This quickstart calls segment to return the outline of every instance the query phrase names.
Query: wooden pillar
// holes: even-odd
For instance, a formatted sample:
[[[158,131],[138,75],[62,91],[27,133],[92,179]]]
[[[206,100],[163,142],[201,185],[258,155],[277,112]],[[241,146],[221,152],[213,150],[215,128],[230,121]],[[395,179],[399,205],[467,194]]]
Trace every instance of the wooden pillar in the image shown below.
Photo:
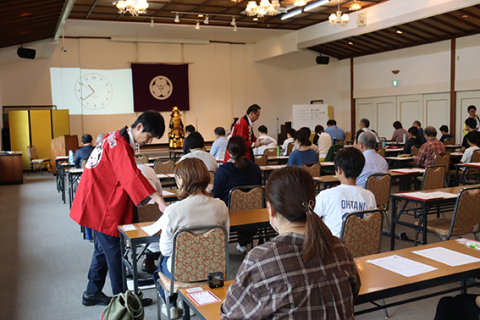
[[[351,112],[351,124],[352,140],[355,136],[356,114],[355,106],[354,91],[354,60],[353,56],[351,59],[350,57],[350,82]]]
[[[450,77],[450,128],[450,133],[455,134],[456,130],[456,100],[455,81],[456,59],[456,40],[454,37],[451,41],[451,54]],[[456,141],[460,141],[457,139],[460,137],[457,137]]]

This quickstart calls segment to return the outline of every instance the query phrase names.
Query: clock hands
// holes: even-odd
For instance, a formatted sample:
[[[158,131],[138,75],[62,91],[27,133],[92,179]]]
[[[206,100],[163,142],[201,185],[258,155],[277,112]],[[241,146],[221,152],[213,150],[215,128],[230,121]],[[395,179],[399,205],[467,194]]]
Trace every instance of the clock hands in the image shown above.
[[[91,93],[87,96],[84,98],[82,99],[85,100],[96,92],[95,91],[89,84],[88,86],[92,91],[92,93]]]

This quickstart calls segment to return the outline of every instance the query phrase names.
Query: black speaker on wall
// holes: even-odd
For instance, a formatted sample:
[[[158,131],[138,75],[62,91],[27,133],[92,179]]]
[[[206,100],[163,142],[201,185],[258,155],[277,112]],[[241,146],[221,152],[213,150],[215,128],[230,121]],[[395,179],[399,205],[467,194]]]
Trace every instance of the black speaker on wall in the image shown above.
[[[30,59],[34,59],[36,54],[36,50],[32,49],[31,49],[20,47],[17,51],[17,55],[21,58]]]
[[[329,57],[325,56],[317,56],[316,59],[316,63],[319,64],[327,65],[329,62]]]

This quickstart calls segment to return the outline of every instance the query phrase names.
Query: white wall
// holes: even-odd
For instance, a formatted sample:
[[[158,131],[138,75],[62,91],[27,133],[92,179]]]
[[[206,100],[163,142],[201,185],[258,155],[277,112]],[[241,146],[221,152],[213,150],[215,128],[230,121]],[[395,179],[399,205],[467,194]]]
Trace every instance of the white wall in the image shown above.
[[[479,90],[480,86],[480,63],[478,63],[480,55],[480,34],[459,38],[456,41],[456,54],[457,58],[456,63],[456,78],[455,89],[458,91]]]

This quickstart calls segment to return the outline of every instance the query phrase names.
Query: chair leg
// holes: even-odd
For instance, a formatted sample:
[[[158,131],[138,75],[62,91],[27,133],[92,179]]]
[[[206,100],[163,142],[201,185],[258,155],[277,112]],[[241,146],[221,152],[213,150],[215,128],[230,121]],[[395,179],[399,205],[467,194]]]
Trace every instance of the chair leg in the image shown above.
[[[385,319],[389,319],[388,311],[387,308],[384,308],[383,310]],[[385,306],[385,299],[382,299],[381,302],[382,306]]]

